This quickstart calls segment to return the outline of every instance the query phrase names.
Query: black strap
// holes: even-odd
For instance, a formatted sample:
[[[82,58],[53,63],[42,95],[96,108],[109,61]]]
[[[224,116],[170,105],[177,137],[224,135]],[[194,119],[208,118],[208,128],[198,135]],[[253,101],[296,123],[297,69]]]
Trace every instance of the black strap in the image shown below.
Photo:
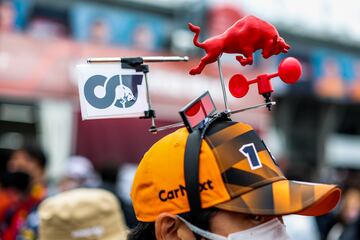
[[[231,120],[225,115],[219,115],[219,116],[212,118],[201,127],[194,130],[190,133],[187,139],[184,160],[184,171],[185,181],[187,193],[188,202],[190,207],[190,211],[191,221],[194,224],[197,220],[197,216],[201,209],[201,201],[199,187],[199,162],[202,140],[204,136],[208,129],[211,129],[215,122],[219,122]]]
[[[202,140],[201,131],[197,129],[190,133],[187,139],[184,160],[184,171],[186,188],[187,192],[187,196],[190,208],[191,216],[194,216],[192,220],[196,220],[194,218],[201,209],[201,205],[199,187],[199,158]]]

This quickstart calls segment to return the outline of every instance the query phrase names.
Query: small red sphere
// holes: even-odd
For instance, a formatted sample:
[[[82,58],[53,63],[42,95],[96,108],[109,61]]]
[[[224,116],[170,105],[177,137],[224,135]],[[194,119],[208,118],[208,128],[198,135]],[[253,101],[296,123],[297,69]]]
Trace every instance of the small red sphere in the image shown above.
[[[290,84],[294,83],[300,79],[302,73],[302,69],[301,64],[296,58],[291,57],[287,57],[279,64],[278,71],[279,77],[286,83]]]
[[[233,76],[232,76],[229,82],[229,88],[230,92],[234,97],[239,98],[244,97],[247,93],[249,89],[249,85],[247,80],[245,76],[241,74],[237,74]]]

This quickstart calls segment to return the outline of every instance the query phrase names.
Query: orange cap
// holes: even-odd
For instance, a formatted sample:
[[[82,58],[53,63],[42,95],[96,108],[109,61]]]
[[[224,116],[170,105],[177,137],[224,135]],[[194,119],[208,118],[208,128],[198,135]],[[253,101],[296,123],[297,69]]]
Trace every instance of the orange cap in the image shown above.
[[[341,192],[339,188],[335,185],[319,184],[287,180],[263,142],[250,125],[229,121],[223,121],[215,124],[208,130],[202,143],[199,160],[199,188],[202,208],[216,207],[222,209],[235,212],[260,215],[281,215],[292,214],[311,215],[315,216],[324,214],[334,208],[339,201]],[[144,156],[137,170],[132,187],[131,195],[137,219],[146,222],[154,221],[159,214],[165,212],[175,214],[190,212],[186,191],[184,172],[184,155],[187,138],[189,134],[186,129],[182,128],[166,136],[153,145]]]

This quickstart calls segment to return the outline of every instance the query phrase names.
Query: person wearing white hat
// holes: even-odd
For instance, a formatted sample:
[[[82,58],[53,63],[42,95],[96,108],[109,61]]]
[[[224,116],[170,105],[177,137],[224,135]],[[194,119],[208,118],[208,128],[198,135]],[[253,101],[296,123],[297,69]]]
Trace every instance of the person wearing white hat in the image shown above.
[[[111,192],[100,189],[80,189],[69,190],[49,198],[42,203],[39,208],[40,225],[39,230],[39,240],[45,240],[119,240],[126,239],[127,231],[126,225],[120,207],[116,198]]]

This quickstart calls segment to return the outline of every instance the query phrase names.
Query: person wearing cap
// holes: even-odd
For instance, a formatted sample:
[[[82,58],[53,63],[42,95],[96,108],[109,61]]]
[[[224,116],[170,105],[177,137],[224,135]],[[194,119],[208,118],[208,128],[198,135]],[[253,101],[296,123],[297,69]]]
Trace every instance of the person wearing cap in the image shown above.
[[[110,191],[99,189],[92,189],[78,188],[80,189],[69,190],[54,196],[47,199],[40,205],[39,210],[40,225],[39,230],[39,239],[43,240],[119,240],[126,239],[126,225],[116,197]]]
[[[135,176],[131,193],[134,208],[139,224],[128,235],[128,240],[153,239],[161,240],[176,239],[201,239],[220,240],[231,239],[235,240],[248,239],[289,239],[281,217],[290,214],[296,214],[308,216],[317,216],[327,213],[335,207],[340,199],[341,191],[337,186],[333,185],[293,181],[286,178],[264,143],[250,125],[225,119],[214,122],[204,131],[197,150],[194,132],[190,133],[184,127],[166,136],[153,145],[145,155],[140,163]]]
[[[93,165],[89,159],[83,156],[74,156],[70,156],[65,167],[65,170],[60,180],[58,186],[60,192],[77,188],[95,188],[100,186],[101,180],[94,168]]]

